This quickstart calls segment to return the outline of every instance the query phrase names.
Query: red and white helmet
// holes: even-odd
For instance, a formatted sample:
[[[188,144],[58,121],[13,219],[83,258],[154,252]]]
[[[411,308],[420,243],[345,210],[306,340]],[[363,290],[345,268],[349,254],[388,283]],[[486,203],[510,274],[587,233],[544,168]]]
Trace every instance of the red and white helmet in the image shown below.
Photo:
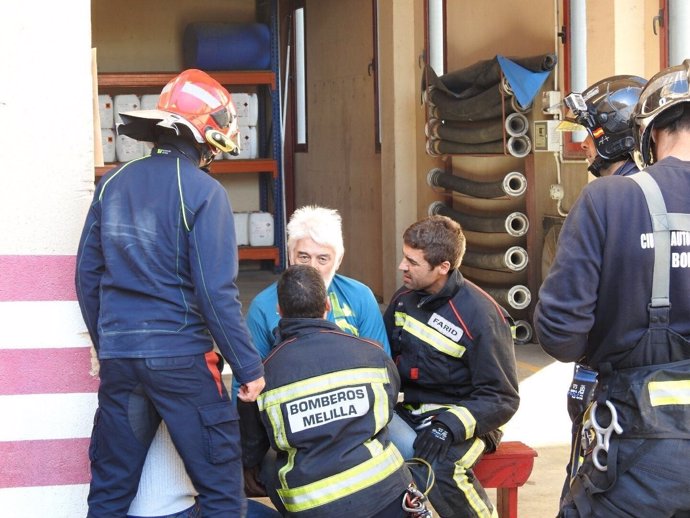
[[[205,72],[197,69],[187,69],[167,83],[161,92],[156,110],[142,110],[120,113],[123,123],[118,128],[118,133],[139,140],[154,142],[157,138],[158,128],[171,130],[180,135],[185,127],[197,143],[208,145],[213,153],[226,152],[236,155],[240,150],[238,124],[236,110],[230,93],[219,83]]]

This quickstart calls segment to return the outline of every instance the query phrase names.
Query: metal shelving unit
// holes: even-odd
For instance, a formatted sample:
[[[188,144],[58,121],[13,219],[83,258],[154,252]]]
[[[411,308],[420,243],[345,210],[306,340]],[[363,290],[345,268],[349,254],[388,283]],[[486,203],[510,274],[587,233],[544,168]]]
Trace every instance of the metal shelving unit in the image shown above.
[[[274,246],[239,246],[239,260],[271,260],[276,270],[284,270],[286,263],[285,242],[285,226],[282,172],[281,105],[279,85],[280,69],[277,0],[269,0],[270,19],[269,24],[271,35],[271,70],[223,71],[208,71],[220,83],[228,87],[247,86],[256,86],[259,90],[259,116],[262,127],[270,130],[260,133],[259,152],[261,158],[241,160],[225,160],[213,162],[210,169],[212,175],[221,175],[243,173],[258,173],[260,210],[273,213],[274,222]],[[159,93],[163,86],[176,76],[178,72],[148,72],[144,73],[103,73],[98,75],[99,91],[113,95],[121,93]],[[109,163],[104,166],[95,168],[96,181],[118,163]]]

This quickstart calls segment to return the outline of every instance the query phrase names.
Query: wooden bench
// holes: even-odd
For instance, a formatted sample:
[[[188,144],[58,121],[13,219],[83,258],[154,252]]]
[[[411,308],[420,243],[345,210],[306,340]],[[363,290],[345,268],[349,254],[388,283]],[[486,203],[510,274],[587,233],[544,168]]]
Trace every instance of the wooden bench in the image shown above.
[[[496,505],[499,518],[518,518],[518,488],[526,483],[533,469],[534,459],[539,454],[533,449],[519,441],[511,442],[501,442],[496,452],[485,455],[475,467],[474,472],[477,478],[485,488],[497,488],[497,498]]]

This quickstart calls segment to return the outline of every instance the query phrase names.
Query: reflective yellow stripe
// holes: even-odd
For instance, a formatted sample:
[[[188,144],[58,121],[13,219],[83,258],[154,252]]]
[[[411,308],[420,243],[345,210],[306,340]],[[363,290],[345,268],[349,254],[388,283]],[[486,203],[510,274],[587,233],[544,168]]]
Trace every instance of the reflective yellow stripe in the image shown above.
[[[388,373],[385,368],[360,368],[344,370],[314,377],[261,393],[257,401],[260,410],[289,401],[350,385],[363,384],[389,383]]]
[[[497,512],[495,508],[491,511],[476,490],[473,483],[467,475],[467,469],[475,464],[484,451],[485,445],[481,439],[476,438],[472,445],[464,456],[455,463],[455,468],[453,478],[457,486],[464,495],[469,505],[475,512],[477,517],[482,518],[497,518]]]
[[[177,173],[178,189],[180,197],[181,206],[181,210],[185,228],[187,232],[191,232],[191,228],[188,223],[186,216],[186,209],[184,201],[183,191],[181,183],[180,162],[179,158],[176,159],[177,167]]]
[[[648,387],[651,404],[653,406],[676,405],[685,405],[690,404],[690,380],[679,380],[675,381],[663,381],[649,382]]]
[[[334,292],[329,292],[329,299],[331,303],[331,310],[335,318],[336,317],[348,317],[353,315],[351,308],[347,304],[341,305],[339,300]]]
[[[375,457],[382,454],[384,450],[383,446],[379,440],[371,438],[373,439],[365,441],[364,445],[369,451],[372,457]]]
[[[337,318],[336,316],[335,320],[335,324],[343,331],[353,335],[354,336],[359,336],[358,329],[353,325],[349,323],[346,319],[342,318]]]
[[[469,439],[475,435],[476,420],[469,410],[467,408],[460,406],[454,406],[447,411],[452,414],[458,418],[463,425],[465,429],[465,440]]]
[[[105,189],[110,181],[111,181],[118,175],[128,166],[132,163],[141,160],[148,158],[148,156],[144,156],[133,160],[125,164],[115,173],[109,178],[104,182],[103,186],[99,195],[99,201],[101,201],[103,197]]]
[[[377,433],[389,422],[389,414],[388,397],[383,382],[370,385],[374,393],[374,404],[373,409],[375,421],[375,433]]]
[[[404,404],[403,407],[409,411],[413,415],[420,416],[427,413],[437,413],[436,411],[440,409],[446,410],[452,408],[453,405],[429,404]]]
[[[288,462],[279,470],[279,477],[282,488],[287,488],[287,476],[294,466],[296,450],[289,442],[287,435],[287,425],[284,421],[281,404],[290,402],[296,399],[359,383],[366,383],[370,385],[374,396],[372,404],[372,409],[377,433],[385,426],[389,419],[388,399],[384,385],[389,383],[388,371],[384,369],[361,368],[341,371],[311,378],[262,393],[257,400],[260,411],[265,411],[271,425],[276,447],[288,453]],[[378,448],[371,449],[372,455],[380,453],[381,449],[380,444]]]
[[[286,508],[290,512],[298,512],[324,505],[340,498],[348,496],[380,482],[402,468],[404,462],[401,455],[394,445],[390,444],[383,453],[343,472],[307,485],[292,489],[278,489],[278,493]]]
[[[475,435],[476,424],[476,420],[469,410],[463,406],[434,404],[423,404],[419,405],[413,404],[405,404],[402,406],[413,415],[418,416],[422,416],[426,414],[430,414],[439,413],[438,410],[447,411],[456,417],[462,424],[465,430],[465,440],[469,439]]]
[[[403,330],[408,332],[423,342],[438,350],[446,355],[458,358],[462,357],[465,351],[465,347],[449,339],[439,332],[431,327],[410,316],[409,314],[399,313],[395,313],[395,325],[399,327],[403,327]]]
[[[403,327],[406,319],[407,318],[407,314],[403,312],[395,312],[394,315],[394,325],[397,327]]]
[[[337,326],[343,331],[353,335],[354,336],[359,336],[359,331],[357,327],[351,323],[347,321],[347,317],[353,316],[353,313],[350,307],[346,304],[342,305],[334,292],[329,292],[329,298],[331,305],[331,312]]]
[[[286,430],[280,405],[270,406],[265,412],[271,424],[276,447],[284,451],[288,451],[288,459],[285,465],[279,471],[279,478],[283,487],[287,486],[286,478],[288,474],[294,466],[294,459],[296,451],[289,443],[287,439]]]

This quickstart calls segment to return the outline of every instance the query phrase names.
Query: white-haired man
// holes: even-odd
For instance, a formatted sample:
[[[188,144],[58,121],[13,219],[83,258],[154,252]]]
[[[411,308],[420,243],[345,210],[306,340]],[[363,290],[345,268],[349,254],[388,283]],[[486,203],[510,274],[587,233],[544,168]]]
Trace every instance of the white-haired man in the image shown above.
[[[299,208],[293,213],[287,226],[289,265],[309,265],[317,269],[324,281],[330,308],[325,319],[334,323],[343,331],[355,336],[379,342],[389,357],[391,352],[380,308],[370,288],[361,282],[336,273],[342,261],[344,253],[341,217],[337,210],[312,205]],[[276,342],[275,331],[278,327],[279,319],[277,282],[267,287],[252,300],[247,315],[247,323],[254,343],[261,357],[266,359]],[[260,496],[265,493],[259,478],[259,467],[243,456],[245,467],[245,486],[248,496]],[[244,427],[247,423],[243,421],[242,436],[243,451],[249,451],[255,447],[256,432]],[[390,424],[391,438],[395,441],[401,420],[395,415]],[[270,467],[274,461],[270,454],[266,459]],[[234,390],[238,388],[237,384],[233,384]],[[403,450],[403,455],[411,453]]]
[[[320,273],[326,285],[331,308],[326,319],[335,323],[341,330],[352,335],[375,340],[381,343],[385,351],[390,355],[390,348],[379,306],[370,288],[359,281],[336,273],[342,261],[344,254],[341,217],[337,210],[311,205],[299,208],[293,213],[287,226],[288,261],[292,265],[301,264],[314,266]],[[278,311],[277,283],[273,283],[257,295],[250,304],[247,316],[247,323],[255,345],[262,358],[266,357],[274,344],[274,332],[280,318]]]

